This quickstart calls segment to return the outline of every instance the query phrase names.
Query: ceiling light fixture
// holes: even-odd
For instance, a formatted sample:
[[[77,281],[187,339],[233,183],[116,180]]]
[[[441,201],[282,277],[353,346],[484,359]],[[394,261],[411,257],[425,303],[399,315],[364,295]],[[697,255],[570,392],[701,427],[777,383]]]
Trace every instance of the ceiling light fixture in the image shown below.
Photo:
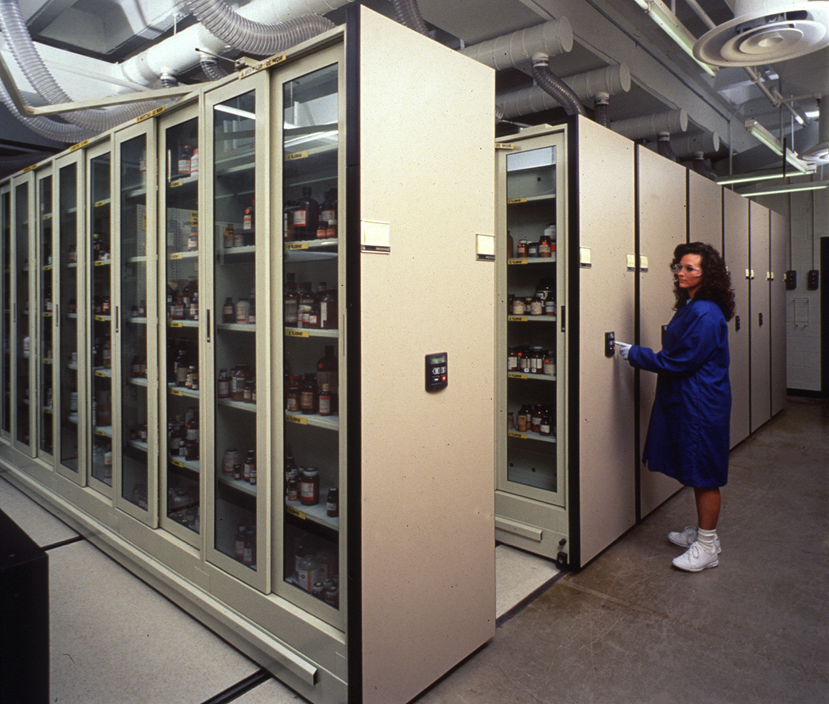
[[[731,176],[716,180],[718,185],[730,185],[785,178],[797,178],[810,174],[806,173],[783,174],[779,170],[773,173],[769,173],[753,175]]]
[[[647,13],[658,26],[710,76],[715,77],[717,69],[701,61],[694,56],[693,48],[697,40],[678,19],[672,11],[659,0],[635,0],[640,7]]]
[[[761,187],[744,192],[737,191],[741,196],[746,197],[781,194],[795,192],[819,190],[829,188],[829,180],[825,180],[799,184],[788,184],[779,186]]]
[[[783,156],[784,152],[783,147],[776,137],[775,137],[764,127],[754,119],[750,119],[745,122],[745,127],[753,136],[779,156]],[[814,169],[803,161],[793,152],[786,147],[785,154],[786,160],[789,164],[802,173],[806,173]]]

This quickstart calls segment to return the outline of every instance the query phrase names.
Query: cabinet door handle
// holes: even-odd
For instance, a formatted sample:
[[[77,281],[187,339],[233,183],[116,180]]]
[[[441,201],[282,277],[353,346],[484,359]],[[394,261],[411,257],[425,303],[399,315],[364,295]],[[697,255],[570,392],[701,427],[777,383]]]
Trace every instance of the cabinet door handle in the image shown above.
[[[560,314],[561,320],[561,332],[564,333],[566,328],[566,310],[565,306],[561,306],[561,310]]]
[[[117,304],[115,307],[115,330],[116,334],[119,334],[119,307]]]
[[[207,343],[210,343],[211,339],[211,312],[209,308],[206,311]]]

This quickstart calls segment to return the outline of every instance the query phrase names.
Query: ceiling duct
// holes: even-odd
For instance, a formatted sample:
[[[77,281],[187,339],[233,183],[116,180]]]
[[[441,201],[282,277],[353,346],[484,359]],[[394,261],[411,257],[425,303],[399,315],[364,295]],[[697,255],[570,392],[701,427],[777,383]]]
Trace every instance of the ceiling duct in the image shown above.
[[[708,31],[695,44],[693,50],[694,58],[710,65],[728,67],[755,66],[792,59],[818,50],[829,45],[829,2],[821,0],[734,0],[734,18]]]
[[[706,132],[675,138],[671,140],[671,148],[678,158],[683,159],[691,158],[698,153],[707,154],[712,154],[720,151],[720,139],[717,132]]]
[[[626,120],[615,121],[611,125],[612,130],[633,140],[644,139],[656,139],[660,133],[674,134],[687,131],[688,123],[688,117],[684,108],[661,113],[656,113]]]
[[[603,93],[611,95],[629,91],[631,86],[630,71],[626,64],[622,64],[562,78],[563,82],[571,88],[582,102],[588,102]],[[496,99],[497,106],[503,111],[504,117],[511,118],[561,107],[558,101],[538,86],[534,85],[528,87],[499,94]]]
[[[570,52],[573,46],[573,35],[571,26],[566,17],[558,20],[551,21],[476,44],[461,50],[461,53],[497,70],[522,67],[529,68],[534,54],[541,53],[552,56]]]
[[[829,164],[829,111],[825,108],[822,98],[819,102],[818,135],[818,142],[812,147],[801,152],[799,155],[802,160],[820,165]]]

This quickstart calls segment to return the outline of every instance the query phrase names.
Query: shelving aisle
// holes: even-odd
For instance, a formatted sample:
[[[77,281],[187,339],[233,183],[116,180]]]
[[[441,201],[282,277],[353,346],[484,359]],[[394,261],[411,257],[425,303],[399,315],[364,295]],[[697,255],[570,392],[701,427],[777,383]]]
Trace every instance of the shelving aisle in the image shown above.
[[[690,491],[681,491],[577,574],[557,575],[552,563],[500,545],[497,549],[500,626],[493,640],[415,700],[419,704],[517,704],[547,702],[621,702],[767,704],[822,701],[829,685],[829,615],[824,607],[829,597],[829,557],[827,553],[829,482],[829,402],[789,398],[787,409],[731,452],[731,481],[724,491],[724,508],[720,528],[723,550],[720,567],[700,574],[679,573],[669,565],[677,550],[663,538],[667,530],[683,526],[693,508]],[[51,701],[61,704],[196,704],[224,701],[277,704],[304,701],[272,678],[255,679],[260,668],[122,568],[1,478],[0,507],[41,546],[49,548],[51,641]],[[218,695],[252,676],[256,686],[238,697]]]

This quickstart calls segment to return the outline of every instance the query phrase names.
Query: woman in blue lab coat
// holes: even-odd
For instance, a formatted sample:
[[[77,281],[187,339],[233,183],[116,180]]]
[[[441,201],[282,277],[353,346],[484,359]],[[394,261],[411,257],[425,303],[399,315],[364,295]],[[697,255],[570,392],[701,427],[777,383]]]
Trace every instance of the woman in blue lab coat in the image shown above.
[[[675,314],[665,330],[662,350],[657,352],[645,347],[620,344],[621,354],[633,367],[657,373],[657,387],[643,457],[650,470],[663,473],[694,489],[699,528],[691,526],[668,535],[670,541],[688,550],[672,562],[682,570],[695,572],[717,566],[720,545],[716,530],[721,504],[720,487],[727,484],[731,403],[727,322],[734,316],[734,295],[729,274],[719,253],[709,245],[696,242],[677,246],[671,265],[674,276]]]

